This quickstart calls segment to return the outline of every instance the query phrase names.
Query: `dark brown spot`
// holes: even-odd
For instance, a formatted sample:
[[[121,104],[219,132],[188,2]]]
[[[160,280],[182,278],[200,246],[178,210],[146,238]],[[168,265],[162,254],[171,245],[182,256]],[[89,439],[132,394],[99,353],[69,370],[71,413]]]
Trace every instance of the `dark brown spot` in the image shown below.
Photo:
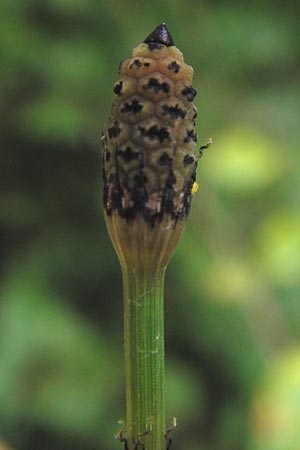
[[[187,98],[187,100],[191,102],[195,97],[197,93],[195,89],[191,86],[188,86],[183,89],[182,88],[181,94]]]
[[[134,176],[135,185],[136,187],[140,187],[144,186],[147,180],[147,177],[144,175],[143,170],[142,168],[141,168],[139,173]]]
[[[174,191],[173,187],[167,187],[164,193],[163,198],[163,205],[162,207],[165,213],[172,214],[174,214]]]
[[[134,177],[135,185],[134,189],[133,194],[134,207],[139,211],[143,211],[145,207],[145,203],[146,203],[148,199],[148,195],[145,186],[147,179],[143,172],[143,171],[142,167],[139,174],[138,174]]]
[[[139,127],[139,129],[141,132],[142,136],[148,137],[152,140],[157,139],[162,143],[164,140],[169,139],[170,136],[169,133],[165,127],[159,128],[156,124],[148,129],[142,128],[144,127]]]
[[[140,68],[142,65],[141,61],[139,59],[135,59],[131,65],[130,64],[130,69],[134,68],[133,67],[133,66],[137,66],[135,67]]]
[[[123,85],[123,81],[120,81],[116,84],[115,85],[113,91],[116,95],[120,96],[121,94],[122,89]]]
[[[107,149],[106,148],[105,155],[106,162],[109,162],[110,160],[111,154],[109,150]]]
[[[145,62],[144,65],[145,67],[149,67],[150,65],[150,63],[149,62]]]
[[[168,69],[174,72],[174,73],[178,73],[180,69],[180,65],[175,61],[171,62],[168,66]]]
[[[193,129],[189,130],[187,130],[186,136],[184,140],[184,143],[187,143],[191,141],[196,142],[197,142],[197,135],[195,134]]]
[[[186,114],[186,110],[180,109],[177,103],[175,106],[170,106],[167,104],[162,105],[163,115],[169,115],[171,119],[184,118]]]
[[[192,164],[194,162],[194,158],[190,155],[185,155],[183,160],[183,164],[185,168],[188,165]]]
[[[131,103],[125,102],[121,110],[121,113],[136,114],[140,112],[142,110],[143,106],[138,100],[134,99]]]
[[[176,178],[173,172],[171,170],[170,173],[168,177],[166,182],[166,186],[170,188],[171,187],[176,183]]]
[[[157,79],[153,77],[149,79],[148,83],[147,83],[143,85],[143,89],[147,91],[150,90],[152,90],[157,93],[161,91],[167,93],[170,91],[170,86],[167,82],[159,83],[158,79]]]
[[[126,163],[134,159],[138,159],[139,153],[137,152],[133,152],[133,151],[130,146],[127,146],[125,150],[118,150],[117,152],[118,156],[124,157],[123,158],[125,163]]]
[[[114,124],[114,126],[108,129],[108,134],[110,138],[115,137],[116,137],[120,134],[121,130],[118,125],[118,124],[117,120]]]
[[[104,194],[105,195],[106,205],[106,209],[108,204],[110,205],[110,210],[109,208],[108,213],[111,213],[111,210],[117,209],[121,215],[123,210],[122,205],[122,201],[123,191],[120,185],[120,183],[119,178],[117,173],[113,173],[115,174],[110,174],[108,181],[108,184]]]
[[[165,166],[171,166],[172,162],[172,158],[170,158],[168,154],[165,151],[162,156],[157,160],[157,164],[161,166],[167,165]]]
[[[172,170],[170,170],[170,172],[166,182],[166,188],[165,188],[163,197],[162,202],[162,208],[165,213],[170,213],[173,217],[174,213],[174,190],[173,186],[176,182],[176,178]]]
[[[120,74],[123,62],[125,61],[123,60],[122,60],[119,65],[119,74]]]

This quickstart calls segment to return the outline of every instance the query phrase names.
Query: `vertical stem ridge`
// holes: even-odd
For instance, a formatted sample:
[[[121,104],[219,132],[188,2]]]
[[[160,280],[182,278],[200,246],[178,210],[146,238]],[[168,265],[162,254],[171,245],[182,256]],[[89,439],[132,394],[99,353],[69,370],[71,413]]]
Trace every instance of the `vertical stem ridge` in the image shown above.
[[[126,418],[127,437],[129,450],[134,450],[134,445],[139,435],[145,446],[145,450],[165,450],[165,441],[164,437],[165,429],[164,372],[164,315],[163,308],[164,270],[158,273],[152,273],[142,269],[137,272],[123,268],[124,304],[124,334],[125,356],[126,398],[127,420]]]

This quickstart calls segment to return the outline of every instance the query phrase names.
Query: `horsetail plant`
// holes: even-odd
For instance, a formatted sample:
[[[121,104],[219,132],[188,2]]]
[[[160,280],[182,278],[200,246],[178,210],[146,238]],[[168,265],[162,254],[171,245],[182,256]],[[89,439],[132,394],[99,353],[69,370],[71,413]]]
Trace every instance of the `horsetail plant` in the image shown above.
[[[126,422],[117,436],[124,444],[125,450],[164,450],[169,447],[171,441],[166,427],[164,389],[164,337],[163,292],[165,271],[169,260],[182,234],[189,211],[192,196],[198,187],[195,180],[197,163],[203,149],[208,147],[209,143],[201,148],[199,158],[194,152],[197,139],[194,129],[197,112],[193,102],[196,92],[192,86],[193,68],[184,63],[182,53],[176,48],[166,25],[162,22],[133,52],[132,58],[122,62],[120,66],[120,76],[113,89],[115,95],[108,129],[102,134],[103,156],[103,205],[108,231],[122,267],[124,298],[124,331],[126,398]]]

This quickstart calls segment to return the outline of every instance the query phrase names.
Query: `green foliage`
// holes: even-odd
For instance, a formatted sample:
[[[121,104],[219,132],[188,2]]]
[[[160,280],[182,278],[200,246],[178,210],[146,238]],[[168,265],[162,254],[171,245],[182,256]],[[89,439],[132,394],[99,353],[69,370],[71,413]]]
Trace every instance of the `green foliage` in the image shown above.
[[[198,174],[199,190],[194,199],[185,235],[168,269],[166,284],[167,411],[169,423],[174,415],[178,420],[178,429],[173,432],[174,449],[203,450],[299,450],[299,348],[295,343],[300,339],[299,178],[299,17],[300,10],[297,1],[287,5],[266,1],[249,3],[182,1],[64,0],[44,1],[2,0],[0,15],[1,68],[0,73],[1,147],[0,233],[1,245],[0,332],[0,442],[15,450],[89,450],[122,448],[113,438],[118,429],[117,420],[125,417],[121,274],[118,262],[107,236],[101,210],[100,131],[108,115],[119,62],[161,21],[166,21],[176,43],[195,70],[195,79],[199,142],[204,144],[210,135],[215,142],[199,163]]]

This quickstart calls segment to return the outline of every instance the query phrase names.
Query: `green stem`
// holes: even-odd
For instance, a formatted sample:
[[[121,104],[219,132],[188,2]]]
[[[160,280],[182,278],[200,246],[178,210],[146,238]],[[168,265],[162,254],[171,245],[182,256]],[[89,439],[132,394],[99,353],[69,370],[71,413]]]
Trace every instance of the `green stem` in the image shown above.
[[[154,274],[143,269],[138,272],[123,269],[124,308],[125,371],[126,377],[126,405],[127,413],[126,424],[128,448],[133,450],[138,439],[145,444],[145,450],[165,450],[166,446],[164,435],[165,430],[164,371],[164,321],[163,306],[164,270]]]

